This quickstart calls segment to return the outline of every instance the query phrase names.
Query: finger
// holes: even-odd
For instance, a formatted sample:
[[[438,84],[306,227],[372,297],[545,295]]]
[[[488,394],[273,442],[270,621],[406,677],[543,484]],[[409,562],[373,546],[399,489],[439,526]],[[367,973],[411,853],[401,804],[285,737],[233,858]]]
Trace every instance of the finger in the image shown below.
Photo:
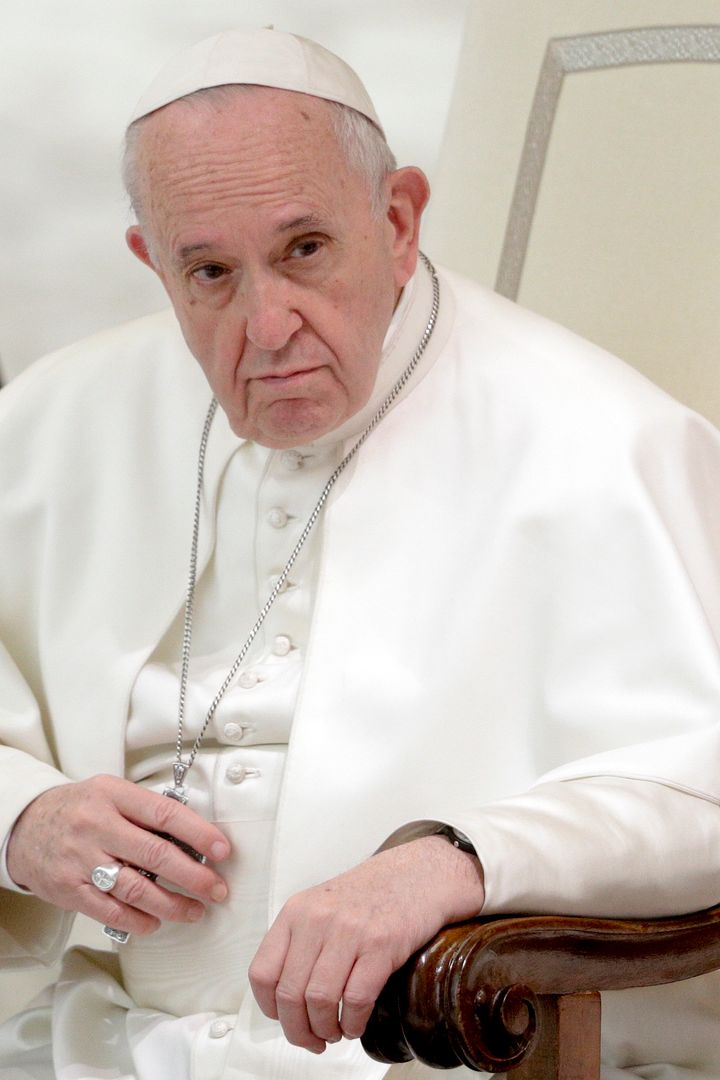
[[[74,909],[104,925],[108,925],[135,935],[146,935],[154,932],[162,925],[158,918],[124,903],[110,894],[99,892],[93,884],[85,884],[78,889],[75,896]]]
[[[325,1049],[325,1041],[317,1037],[310,1029],[305,998],[305,989],[320,948],[320,941],[311,941],[307,933],[303,935],[303,944],[299,948],[296,937],[294,945],[292,935],[285,928],[285,920],[282,913],[266,935],[250,967],[249,976],[251,987],[261,1009],[270,1018],[279,1020],[287,1041],[319,1054]]]
[[[147,830],[126,823],[112,847],[113,857],[117,860],[156,875],[168,883],[209,902],[220,902],[227,897],[227,887],[221,875],[211,867],[197,861],[170,841]]]
[[[189,845],[212,861],[220,861],[230,855],[230,843],[219,828],[206,820],[189,807],[175,800],[122,781],[122,786],[118,790],[116,804],[121,813],[130,821],[152,832],[166,832]]]
[[[327,1042],[334,1043],[340,1041],[343,1033],[339,1021],[340,1004],[346,972],[345,968],[339,978],[337,968],[332,974],[336,977],[331,981],[324,977],[316,966],[310,976],[305,993],[307,1020],[310,1031],[319,1038]]]
[[[306,997],[309,1024],[313,1033],[329,1042],[336,1042],[344,1035],[349,1038],[356,1038],[362,1035],[377,997],[393,970],[386,950],[372,952],[358,957],[356,943],[344,935],[328,939],[314,967],[307,984]]]
[[[339,1017],[341,1000],[343,1000],[348,981],[356,963],[357,951],[356,942],[346,934],[336,930],[325,942],[308,977],[305,993],[305,1000],[309,1027],[313,1034],[328,1042],[338,1042],[343,1034]]]
[[[317,1035],[312,1028],[308,1010],[307,989],[321,946],[320,940],[309,942],[307,934],[299,934],[303,944],[297,944],[298,939],[292,936],[283,968],[275,990],[275,999],[278,1018],[286,1038],[291,1043],[317,1053],[324,1051],[326,1043],[325,1039]],[[331,1013],[332,1005],[328,1000],[325,1004],[326,1025],[332,1027]],[[337,1001],[334,1006],[337,1014]],[[317,1005],[323,1005],[318,999]]]
[[[258,1004],[263,1013],[271,1019],[278,1020],[278,1015],[275,997],[276,988],[282,971],[290,940],[290,933],[285,928],[281,915],[273,924],[264,937],[249,967],[248,976],[251,988]]]
[[[352,1039],[361,1037],[366,1027],[377,998],[392,972],[393,968],[386,958],[379,954],[361,956],[355,964],[348,978],[342,994],[342,1009],[340,1023],[342,1034],[347,1038]]]
[[[179,893],[165,889],[131,867],[126,866],[121,868],[111,894],[113,899],[129,907],[153,916],[161,921],[186,922],[192,923],[201,920],[205,913],[204,905],[197,900]]]

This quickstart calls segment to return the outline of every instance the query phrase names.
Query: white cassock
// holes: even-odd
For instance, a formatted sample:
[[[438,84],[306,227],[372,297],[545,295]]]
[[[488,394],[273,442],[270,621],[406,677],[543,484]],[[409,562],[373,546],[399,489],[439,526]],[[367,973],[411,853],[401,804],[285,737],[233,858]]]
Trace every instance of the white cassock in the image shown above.
[[[599,349],[469,283],[442,273],[439,322],[412,382],[342,476],[239,676],[217,713],[190,777],[191,803],[231,837],[230,898],[197,926],[167,926],[113,954],[70,953],[59,983],[36,1007],[0,1028],[0,1077],[268,1080],[373,1080],[385,1072],[352,1042],[335,1045],[319,1058],[289,1045],[252,1003],[245,972],[264,929],[288,896],[358,863],[401,823],[421,817],[450,821],[471,836],[485,869],[488,914],[522,911],[653,916],[700,909],[720,900],[720,713],[719,436],[716,430]],[[2,661],[0,838],[32,797],[58,782],[110,771],[158,789],[167,781],[174,743],[182,596],[187,571],[197,448],[210,393],[170,314],[160,314],[65,350],[35,367],[0,395]],[[406,365],[427,323],[431,299],[430,275],[420,267],[394,315],[372,401],[336,433],[293,451],[271,451],[235,437],[219,412],[207,453],[188,733],[192,736],[332,471]],[[720,1076],[720,996],[714,975],[678,986],[604,995],[605,1076],[624,1068],[649,1077]],[[70,919],[46,904],[6,888],[0,898],[0,952],[7,967],[50,960],[62,949]],[[392,1078],[435,1075],[412,1063],[389,1071]],[[47,1063],[50,1018],[54,1031],[54,1073]]]

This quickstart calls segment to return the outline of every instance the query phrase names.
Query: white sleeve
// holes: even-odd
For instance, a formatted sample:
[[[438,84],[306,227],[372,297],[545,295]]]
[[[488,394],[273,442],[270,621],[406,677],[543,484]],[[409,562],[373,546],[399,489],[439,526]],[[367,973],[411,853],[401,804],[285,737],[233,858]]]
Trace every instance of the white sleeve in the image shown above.
[[[45,791],[71,781],[52,762],[44,737],[38,706],[29,687],[5,647],[0,642],[0,734],[17,745],[0,745],[0,839],[2,846],[0,871],[0,965],[15,967],[52,962],[66,939],[73,916],[39,899],[13,882],[7,871],[6,859],[8,838],[17,819],[30,802]]]
[[[472,841],[485,871],[486,899],[482,914],[545,913],[598,916],[657,917],[699,910],[720,902],[720,808],[716,803],[677,788],[650,781],[608,776],[542,783],[523,794],[500,800],[471,812],[454,815],[450,823],[466,833]]]

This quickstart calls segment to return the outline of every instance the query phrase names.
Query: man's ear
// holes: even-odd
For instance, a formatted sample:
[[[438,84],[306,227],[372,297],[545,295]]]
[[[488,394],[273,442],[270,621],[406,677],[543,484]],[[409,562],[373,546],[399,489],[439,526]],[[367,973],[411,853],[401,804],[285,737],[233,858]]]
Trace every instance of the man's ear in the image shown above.
[[[157,272],[157,269],[150,254],[149,249],[141,229],[138,225],[133,225],[128,228],[125,235],[127,245],[132,253],[141,261],[150,268]]]
[[[399,288],[405,285],[414,272],[417,260],[420,222],[423,211],[428,201],[430,193],[429,183],[424,173],[418,167],[404,167],[392,173],[388,178],[389,190],[388,220],[393,229],[393,245],[395,284]]]

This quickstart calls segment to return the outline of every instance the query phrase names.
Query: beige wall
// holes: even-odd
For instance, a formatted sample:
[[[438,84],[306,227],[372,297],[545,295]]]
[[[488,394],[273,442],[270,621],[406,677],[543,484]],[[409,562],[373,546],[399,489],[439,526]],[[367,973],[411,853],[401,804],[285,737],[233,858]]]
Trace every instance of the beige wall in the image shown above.
[[[720,423],[720,381],[717,368],[720,306],[720,63],[656,63],[566,74],[552,119],[551,133],[517,298],[520,302],[551,317],[626,358],[674,394]],[[445,142],[438,169],[427,244],[442,260],[488,284],[494,284],[541,63],[550,39],[630,28],[715,23],[717,56],[720,61],[720,4],[715,0],[598,0],[542,0],[474,0]]]

